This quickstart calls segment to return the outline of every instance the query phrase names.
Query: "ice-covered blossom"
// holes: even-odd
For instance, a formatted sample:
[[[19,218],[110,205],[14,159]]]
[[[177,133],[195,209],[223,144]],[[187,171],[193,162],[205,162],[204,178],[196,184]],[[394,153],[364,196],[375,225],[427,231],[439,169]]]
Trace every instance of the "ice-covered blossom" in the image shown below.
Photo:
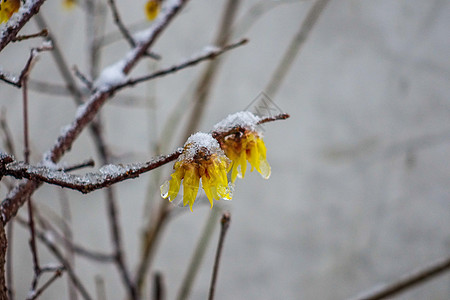
[[[0,23],[3,23],[8,21],[14,13],[16,13],[19,9],[21,4],[20,0],[0,0]]]
[[[161,186],[161,196],[164,198],[169,198],[169,201],[173,201],[177,196],[181,186],[181,182],[183,182],[183,206],[189,204],[191,211],[196,198],[201,180],[202,187],[212,206],[214,200],[224,199],[231,200],[232,196],[226,173],[229,171],[230,161],[221,149],[217,141],[213,138],[211,134],[203,133],[192,134],[185,144],[183,152],[174,165],[175,172],[171,175],[171,179]]]
[[[214,135],[219,143],[221,148],[232,162],[231,182],[234,182],[237,177],[243,178],[245,175],[248,161],[252,167],[251,172],[255,169],[266,179],[271,175],[271,169],[266,157],[266,148],[262,138],[262,132],[256,127],[260,118],[249,112],[245,111],[236,113],[229,116],[214,126]]]
[[[148,20],[153,20],[158,16],[161,6],[161,0],[149,0],[146,2],[145,9],[145,13]]]

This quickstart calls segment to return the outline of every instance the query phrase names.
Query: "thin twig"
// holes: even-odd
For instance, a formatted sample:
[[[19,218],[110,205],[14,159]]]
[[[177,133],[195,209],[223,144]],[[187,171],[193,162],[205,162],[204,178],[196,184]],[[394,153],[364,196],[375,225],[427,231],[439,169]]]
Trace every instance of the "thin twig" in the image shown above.
[[[50,46],[41,46],[43,47],[33,48],[31,49],[29,57],[26,63],[19,76],[20,77],[13,76],[9,74],[1,72],[0,73],[0,80],[4,81],[5,82],[18,88],[21,88],[25,81],[25,77],[28,77],[36,57],[40,52],[45,51],[51,50],[54,49]]]
[[[7,152],[13,155],[15,154],[15,150],[13,138],[6,119],[6,109],[2,108],[0,115],[0,126],[4,134],[4,146]]]
[[[44,29],[39,32],[34,34],[26,35],[21,35],[16,37],[11,41],[14,42],[18,42],[29,39],[39,37],[47,37],[48,35],[48,30],[46,29]]]
[[[35,290],[38,284],[38,280],[40,276],[42,271],[39,264],[39,258],[36,243],[36,238],[35,225],[33,215],[33,210],[32,197],[30,196],[27,201],[28,203],[28,221],[30,232],[30,241],[29,241],[32,254],[33,265],[34,273],[34,277],[32,283],[32,290]]]
[[[290,117],[290,115],[286,113],[282,113],[274,116],[264,118],[258,121],[257,124],[259,125],[270,122],[278,120],[284,120]]]
[[[75,76],[80,79],[81,82],[85,85],[87,89],[92,90],[93,90],[93,85],[92,81],[91,81],[79,70],[77,66],[74,66],[73,69]]]
[[[194,251],[185,275],[184,276],[177,298],[179,300],[183,300],[188,299],[191,289],[196,277],[198,270],[203,259],[209,243],[214,232],[215,226],[216,226],[220,210],[215,206],[214,206],[208,217],[208,219],[201,234],[201,236],[197,243],[196,247]]]
[[[150,227],[144,234],[143,243],[143,248],[141,256],[136,274],[136,279],[135,279],[137,290],[140,293],[143,287],[147,272],[150,267],[150,262],[152,258],[153,251],[160,236],[163,228],[165,227],[170,211],[163,206],[157,215],[157,219],[154,227]]]
[[[32,51],[29,59],[27,65],[28,67],[25,68],[20,77],[21,84],[23,93],[23,111],[24,133],[24,157],[25,163],[29,164],[29,157],[30,153],[29,146],[28,121],[28,102],[27,85],[27,80],[30,70],[34,51]],[[38,280],[40,276],[42,271],[39,264],[39,258],[36,244],[35,231],[35,227],[33,215],[33,209],[32,198],[31,196],[27,198],[28,206],[28,218],[30,233],[30,245],[32,256],[34,275],[31,290],[35,291],[38,284]]]
[[[52,42],[53,49],[52,56],[60,73],[66,84],[67,88],[73,96],[76,103],[78,105],[82,104],[82,98],[83,96],[78,87],[67,64],[61,49],[56,39],[50,31],[48,35],[48,39]],[[41,30],[48,28],[46,21],[41,12],[34,18],[38,26]]]
[[[259,20],[262,15],[268,12],[272,9],[284,4],[288,4],[304,2],[306,0],[280,0],[276,1],[261,1],[257,2],[246,11],[240,18],[240,19],[234,27],[232,31],[234,36],[240,36],[246,34],[253,24]]]
[[[225,238],[227,232],[230,224],[231,218],[231,216],[229,212],[225,212],[222,217],[221,222],[221,230],[219,238],[218,246],[215,259],[211,281],[208,300],[213,300],[214,298],[215,289],[217,278],[219,268],[219,264]]]
[[[295,59],[301,48],[317,21],[319,17],[330,0],[316,0],[308,12],[306,17],[301,24],[300,28],[298,32],[293,38],[276,70],[273,74],[268,84],[264,90],[265,90],[267,94],[273,97],[278,90],[286,75],[292,66]]]
[[[48,238],[46,234],[40,230],[36,230],[36,236],[50,251],[59,261],[63,265],[72,281],[74,285],[80,293],[85,300],[91,300],[93,299],[89,294],[84,286],[81,281],[75,273],[70,264],[56,245],[52,240]],[[27,226],[27,222],[20,218],[16,218],[17,222],[22,225]]]
[[[139,299],[134,282],[131,279],[131,277],[125,263],[124,252],[120,232],[120,228],[115,198],[115,194],[113,191],[113,186],[106,189],[107,212],[108,211],[111,231],[114,248],[115,255],[114,256],[118,269],[120,273],[125,286],[127,288],[130,298],[134,300]]]
[[[215,60],[209,62],[199,78],[195,88],[195,91],[193,96],[193,104],[190,113],[189,123],[186,126],[183,136],[185,140],[193,133],[197,130],[199,124],[205,110],[206,104],[209,98],[209,95],[220,66],[220,60]],[[228,0],[226,3],[215,40],[214,44],[218,47],[225,47],[231,37],[231,30],[237,14],[240,0]]]
[[[28,297],[27,300],[32,300],[36,299],[53,283],[57,278],[61,277],[63,272],[64,268],[59,268],[61,269],[56,270],[53,276],[40,288],[31,296],[33,297]]]
[[[83,168],[90,167],[94,167],[95,165],[95,163],[93,159],[89,159],[83,162],[68,166],[63,167],[65,168],[58,169],[67,172],[69,172]]]
[[[14,300],[15,296],[14,287],[14,281],[13,270],[14,272],[12,257],[13,259],[13,245],[14,221],[12,221],[7,224],[7,236],[8,246],[6,256],[6,276],[9,300]]]
[[[108,3],[112,13],[114,22],[117,26],[122,35],[127,41],[130,45],[131,47],[135,47],[136,43],[131,35],[128,30],[123,23],[120,16],[116,5],[114,0],[108,0]]]
[[[195,65],[203,61],[215,59],[218,56],[228,51],[240,46],[244,45],[249,41],[246,39],[241,39],[240,41],[227,45],[222,48],[214,50],[209,51],[196,57],[168,68],[163,69],[155,72],[151,74],[136,78],[128,80],[116,86],[115,90],[121,89],[125,87],[132,86],[139,83],[150,80],[170,74],[174,73],[181,70]]]
[[[124,74],[129,74],[136,64],[141,59],[167,26],[184,6],[189,0],[179,0],[169,7],[162,13],[160,17],[156,19],[152,26],[150,31],[145,33],[141,43],[137,44],[133,51],[134,55],[129,58],[126,62],[122,70]]]
[[[73,244],[73,234],[71,226],[72,217],[71,213],[70,204],[68,199],[67,194],[64,190],[60,190],[59,195],[61,210],[61,215],[65,222],[65,226],[62,229],[65,239],[71,244]],[[70,279],[71,278],[67,278],[69,300],[77,300],[77,295],[75,289]],[[66,252],[68,262],[75,268],[75,257],[73,248],[68,248]]]
[[[152,300],[165,300],[166,298],[166,290],[163,276],[161,272],[155,272],[154,277],[153,296]]]
[[[122,35],[132,48],[136,47],[136,42],[132,36],[129,31],[123,23],[121,19],[116,5],[114,0],[108,0],[108,3],[111,9],[113,16],[114,23],[116,24],[119,30]],[[151,52],[146,51],[145,55],[157,60],[161,58],[159,55]]]
[[[376,300],[385,299],[393,296],[415,287],[420,284],[422,284],[429,280],[430,280],[450,270],[450,256],[446,258],[436,262],[409,275],[408,275],[397,281],[386,285],[373,291],[365,292],[361,295],[352,299],[356,300]]]
[[[29,148],[29,137],[28,116],[28,106],[27,79],[27,75],[25,75],[22,79],[22,84],[21,82],[22,87],[23,103],[23,126],[24,136],[23,134],[24,142],[24,159],[25,163],[29,164],[30,149]]]
[[[46,82],[30,78],[28,83],[29,85],[30,90],[31,90],[50,95],[61,96],[71,96],[71,95],[70,91],[68,91],[67,87],[61,84],[52,83],[50,82]]]
[[[48,231],[57,239],[61,241],[66,248],[71,250],[76,254],[84,257],[91,260],[101,263],[109,263],[114,262],[114,255],[95,251],[93,250],[87,249],[84,247],[76,244],[72,241],[69,241],[66,237],[62,235],[48,222],[42,217],[38,214],[35,215],[36,220],[43,230]]]

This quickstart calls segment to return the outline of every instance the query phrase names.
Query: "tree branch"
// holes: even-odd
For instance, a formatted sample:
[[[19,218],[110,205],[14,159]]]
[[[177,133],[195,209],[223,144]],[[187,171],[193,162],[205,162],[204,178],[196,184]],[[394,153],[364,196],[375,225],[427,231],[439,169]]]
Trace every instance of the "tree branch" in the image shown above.
[[[83,193],[88,193],[98,189],[104,188],[118,182],[137,177],[141,174],[149,171],[161,166],[178,158],[182,149],[178,150],[166,156],[160,156],[152,160],[145,163],[139,163],[124,165],[107,165],[102,168],[96,173],[89,173],[82,175],[69,174],[65,172],[42,166],[32,166],[22,162],[10,162],[5,165],[0,166],[0,172],[4,175],[8,175],[20,179],[24,178],[36,181],[40,181],[79,191]],[[10,161],[6,155],[3,160],[0,160],[0,164]]]
[[[51,162],[57,162],[62,156],[71,146],[83,129],[91,122],[107,99],[111,97],[118,89],[130,85],[128,84],[119,83],[115,85],[108,85],[104,84],[99,87],[97,91],[93,93],[88,101],[84,104],[80,106],[76,114],[76,118],[71,124],[66,126],[54,145],[44,156],[44,161]],[[15,188],[1,204],[1,211],[4,218],[5,222],[17,213],[17,210],[23,205],[24,197],[32,193],[40,184],[36,182],[26,182]],[[214,58],[228,50],[243,44],[247,41],[243,40],[237,43],[227,46],[223,49],[217,49],[208,51],[205,55],[193,59],[176,66],[169,69],[165,69],[148,76],[147,80],[152,79],[192,66],[201,61]],[[133,50],[130,55],[138,55]],[[84,192],[91,191],[89,189]]]
[[[378,300],[387,298],[396,295],[434,278],[435,277],[445,272],[450,270],[450,256],[446,258],[436,262],[435,263],[417,271],[409,275],[405,276],[401,279],[395,282],[386,285],[379,288],[374,291],[366,292],[352,299],[357,300]]]
[[[22,28],[34,15],[38,13],[40,8],[45,1],[46,0],[28,0],[23,6],[27,5],[29,7],[28,11],[22,14],[16,22],[8,22],[7,27],[0,31],[0,52],[11,42],[15,39],[18,33]]]
[[[229,212],[225,212],[222,217],[221,222],[221,230],[218,245],[214,264],[213,269],[213,273],[212,275],[208,299],[212,300],[214,299],[215,289],[220,260],[223,247],[226,234],[228,230],[231,220],[231,216]]]

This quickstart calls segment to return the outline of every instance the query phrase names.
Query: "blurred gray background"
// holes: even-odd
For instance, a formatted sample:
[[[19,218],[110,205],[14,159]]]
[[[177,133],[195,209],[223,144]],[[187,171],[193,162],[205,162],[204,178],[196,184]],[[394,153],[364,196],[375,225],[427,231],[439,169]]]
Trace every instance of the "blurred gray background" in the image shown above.
[[[450,254],[450,2],[445,0],[345,0],[333,0],[324,10],[276,95],[268,95],[292,118],[265,125],[265,139],[273,175],[266,181],[254,172],[237,182],[233,201],[222,203],[222,209],[231,210],[232,222],[224,247],[215,299],[346,299],[424,266]],[[244,109],[267,85],[282,56],[311,6],[312,1],[279,1],[253,22],[247,31],[232,38],[248,37],[251,43],[225,55],[200,127],[204,132],[230,113]],[[104,107],[102,114],[107,137],[118,163],[148,160],[154,153],[153,147],[173,109],[188,95],[204,65],[121,92]],[[160,62],[143,61],[134,75],[183,61],[213,42],[225,1],[192,0],[152,49],[164,56]],[[167,226],[154,260],[153,269],[163,271],[169,299],[174,299],[210,210],[206,205],[199,205],[191,212],[182,208]],[[30,118],[32,142],[32,162],[38,162],[65,125],[73,119],[76,109],[70,98],[30,91]],[[145,201],[165,201],[150,190],[156,176],[152,173],[116,185],[128,264],[134,268],[139,254],[139,238],[146,216]],[[66,191],[71,203],[74,238],[84,245],[108,252],[111,248],[103,192],[97,191],[87,195]],[[48,1],[41,9],[64,52],[68,63],[87,73],[85,13],[79,8],[65,12],[58,1]],[[14,247],[15,282],[18,299],[26,297],[30,285],[32,268],[27,231],[17,225]],[[114,267],[77,258],[76,270],[94,295],[94,277],[99,274],[104,279],[109,299],[122,299],[125,295]],[[0,83],[0,105],[7,110],[6,116],[16,141],[17,156],[21,159],[22,139],[21,92],[14,88]],[[448,274],[401,295],[397,299],[450,299],[450,278]],[[2,68],[19,74],[31,47],[39,45],[39,39],[8,46],[0,55]],[[218,225],[194,285],[191,299],[205,299],[208,291],[218,232]],[[90,135],[86,131],[62,160],[71,163],[97,157]],[[43,53],[30,78],[59,84],[63,83],[49,53]],[[43,211],[60,211],[60,189],[44,186],[33,196]],[[144,23],[143,1],[118,1],[125,24]],[[122,57],[129,48],[122,40],[105,48],[101,62],[103,68]],[[61,280],[44,294],[45,299],[65,299],[66,280]],[[247,13],[259,1],[241,1],[237,24],[252,16]],[[56,262],[42,247],[43,262]],[[115,31],[108,11],[106,32]],[[37,27],[31,22],[23,32],[34,33]],[[169,150],[181,145],[174,141]],[[172,166],[165,166],[166,174]]]

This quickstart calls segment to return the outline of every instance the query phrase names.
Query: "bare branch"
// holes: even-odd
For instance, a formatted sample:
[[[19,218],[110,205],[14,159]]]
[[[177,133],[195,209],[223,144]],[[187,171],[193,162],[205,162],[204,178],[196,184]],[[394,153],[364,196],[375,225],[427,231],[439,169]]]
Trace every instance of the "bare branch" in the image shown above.
[[[192,256],[185,274],[178,294],[176,300],[185,300],[189,298],[191,290],[193,284],[206,251],[215,229],[215,227],[218,222],[220,210],[215,206],[214,206],[202,231],[201,236],[197,243],[196,247]]]
[[[225,212],[222,217],[221,222],[221,230],[215,259],[212,276],[208,299],[213,300],[214,298],[215,288],[217,277],[221,255],[224,243],[225,237],[229,227],[231,219],[231,216],[229,212]]]
[[[67,88],[72,95],[76,104],[81,105],[83,96],[75,81],[69,68],[67,64],[59,44],[56,39],[50,31],[48,35],[48,39],[52,42],[53,47],[53,51],[51,53],[54,59],[60,73],[66,84]],[[43,30],[47,28],[48,26],[44,17],[41,12],[41,14],[36,15],[35,20],[39,28]]]
[[[90,259],[96,261],[100,263],[110,263],[114,261],[114,257],[112,254],[108,254],[91,250],[77,244],[70,240],[65,236],[64,236],[56,230],[52,224],[47,221],[41,216],[38,214],[36,214],[36,220],[38,224],[39,224],[43,231],[49,231],[57,239],[68,249],[78,255],[85,257],[86,259]]]
[[[201,74],[196,84],[194,94],[191,96],[193,100],[193,106],[190,112],[190,117],[183,134],[184,139],[186,139],[197,130],[199,124],[205,110],[206,105],[218,71],[220,66],[220,60],[215,60],[209,62]],[[232,26],[237,15],[240,0],[227,0],[223,13],[221,17],[220,23],[217,34],[215,38],[214,44],[219,47],[225,47],[231,36]]]
[[[114,0],[109,0],[108,3],[111,9],[113,15],[113,19],[119,30],[125,39],[129,44],[132,48],[136,47],[136,43],[134,39],[127,28],[126,28],[121,19],[116,5]],[[146,51],[145,55],[155,59],[160,59],[161,57],[157,54],[150,52]]]
[[[93,83],[79,70],[77,66],[74,66],[73,69],[74,73],[86,87],[87,89],[92,90],[93,90]]]
[[[244,45],[249,41],[246,39],[242,39],[237,42],[218,49],[212,49],[200,55],[181,63],[171,67],[164,69],[158,71],[148,75],[133,79],[129,79],[123,83],[116,86],[116,90],[122,89],[122,88],[135,85],[135,84],[150,80],[170,74],[195,65],[203,61],[213,59],[222,54],[228,51],[240,46]]]
[[[39,37],[47,37],[48,35],[48,30],[46,29],[44,29],[39,32],[34,34],[26,35],[21,35],[16,37],[11,41],[14,42],[18,42],[29,39]]]
[[[152,24],[150,29],[140,34],[142,37],[133,50],[133,54],[127,61],[124,66],[122,70],[124,74],[128,74],[141,58],[153,44],[159,36],[176,15],[183,7],[189,0],[179,0],[171,6],[166,9]]]
[[[112,86],[104,86],[93,94],[87,102],[79,107],[76,115],[76,119],[69,125],[65,127],[63,134],[59,136],[55,144],[45,155],[45,160],[53,162],[57,162],[67,150],[71,147],[73,143],[85,127],[91,122],[107,99],[111,97],[117,89],[113,84]],[[155,39],[168,24],[168,20],[171,20],[175,14],[185,2],[180,1],[163,16],[157,20],[163,20],[155,23],[158,25],[147,35],[148,40],[144,43],[145,47],[139,44],[136,50],[132,50],[126,57],[125,64],[126,68],[132,68],[142,55],[144,50],[151,46]],[[17,211],[23,204],[24,198],[27,194],[31,194],[40,184],[33,182],[27,182],[20,185],[11,192],[6,199],[2,202],[1,207],[2,216],[6,222],[17,213]]]
[[[386,285],[373,291],[369,292],[365,292],[361,295],[352,299],[357,300],[378,300],[387,298],[396,295],[434,278],[440,275],[445,272],[450,270],[450,256],[446,258],[436,262],[435,263],[406,276],[399,280],[395,282]]]
[[[49,250],[59,261],[63,265],[76,288],[80,293],[85,300],[91,300],[93,299],[89,294],[79,278],[75,273],[67,259],[64,256],[60,250],[55,244],[52,240],[47,237],[43,231],[36,230],[36,236]],[[27,222],[20,218],[16,218],[17,222],[22,225],[27,226]]]
[[[44,51],[48,51],[53,49],[52,46],[42,46],[40,47],[31,49],[29,57],[19,77],[16,77],[12,75],[6,73],[0,72],[0,80],[2,80],[7,83],[19,88],[24,84],[24,80],[28,75],[30,72],[36,57],[40,52]]]
[[[164,282],[164,278],[161,272],[155,272],[154,277],[154,285],[153,289],[154,291],[152,300],[165,300],[166,298],[166,290]]]
[[[94,167],[95,165],[95,163],[93,159],[89,159],[85,161],[80,163],[68,166],[65,166],[64,168],[58,169],[63,171],[68,172],[76,170],[87,167]]]
[[[257,122],[258,125],[274,121],[279,120],[284,120],[290,117],[290,115],[286,113],[283,113],[278,115],[265,118],[264,118]]]
[[[64,269],[64,267],[59,267],[55,272],[54,274],[44,285],[31,295],[31,297],[28,297],[27,300],[32,300],[36,299],[53,283],[57,278],[61,277]]]

